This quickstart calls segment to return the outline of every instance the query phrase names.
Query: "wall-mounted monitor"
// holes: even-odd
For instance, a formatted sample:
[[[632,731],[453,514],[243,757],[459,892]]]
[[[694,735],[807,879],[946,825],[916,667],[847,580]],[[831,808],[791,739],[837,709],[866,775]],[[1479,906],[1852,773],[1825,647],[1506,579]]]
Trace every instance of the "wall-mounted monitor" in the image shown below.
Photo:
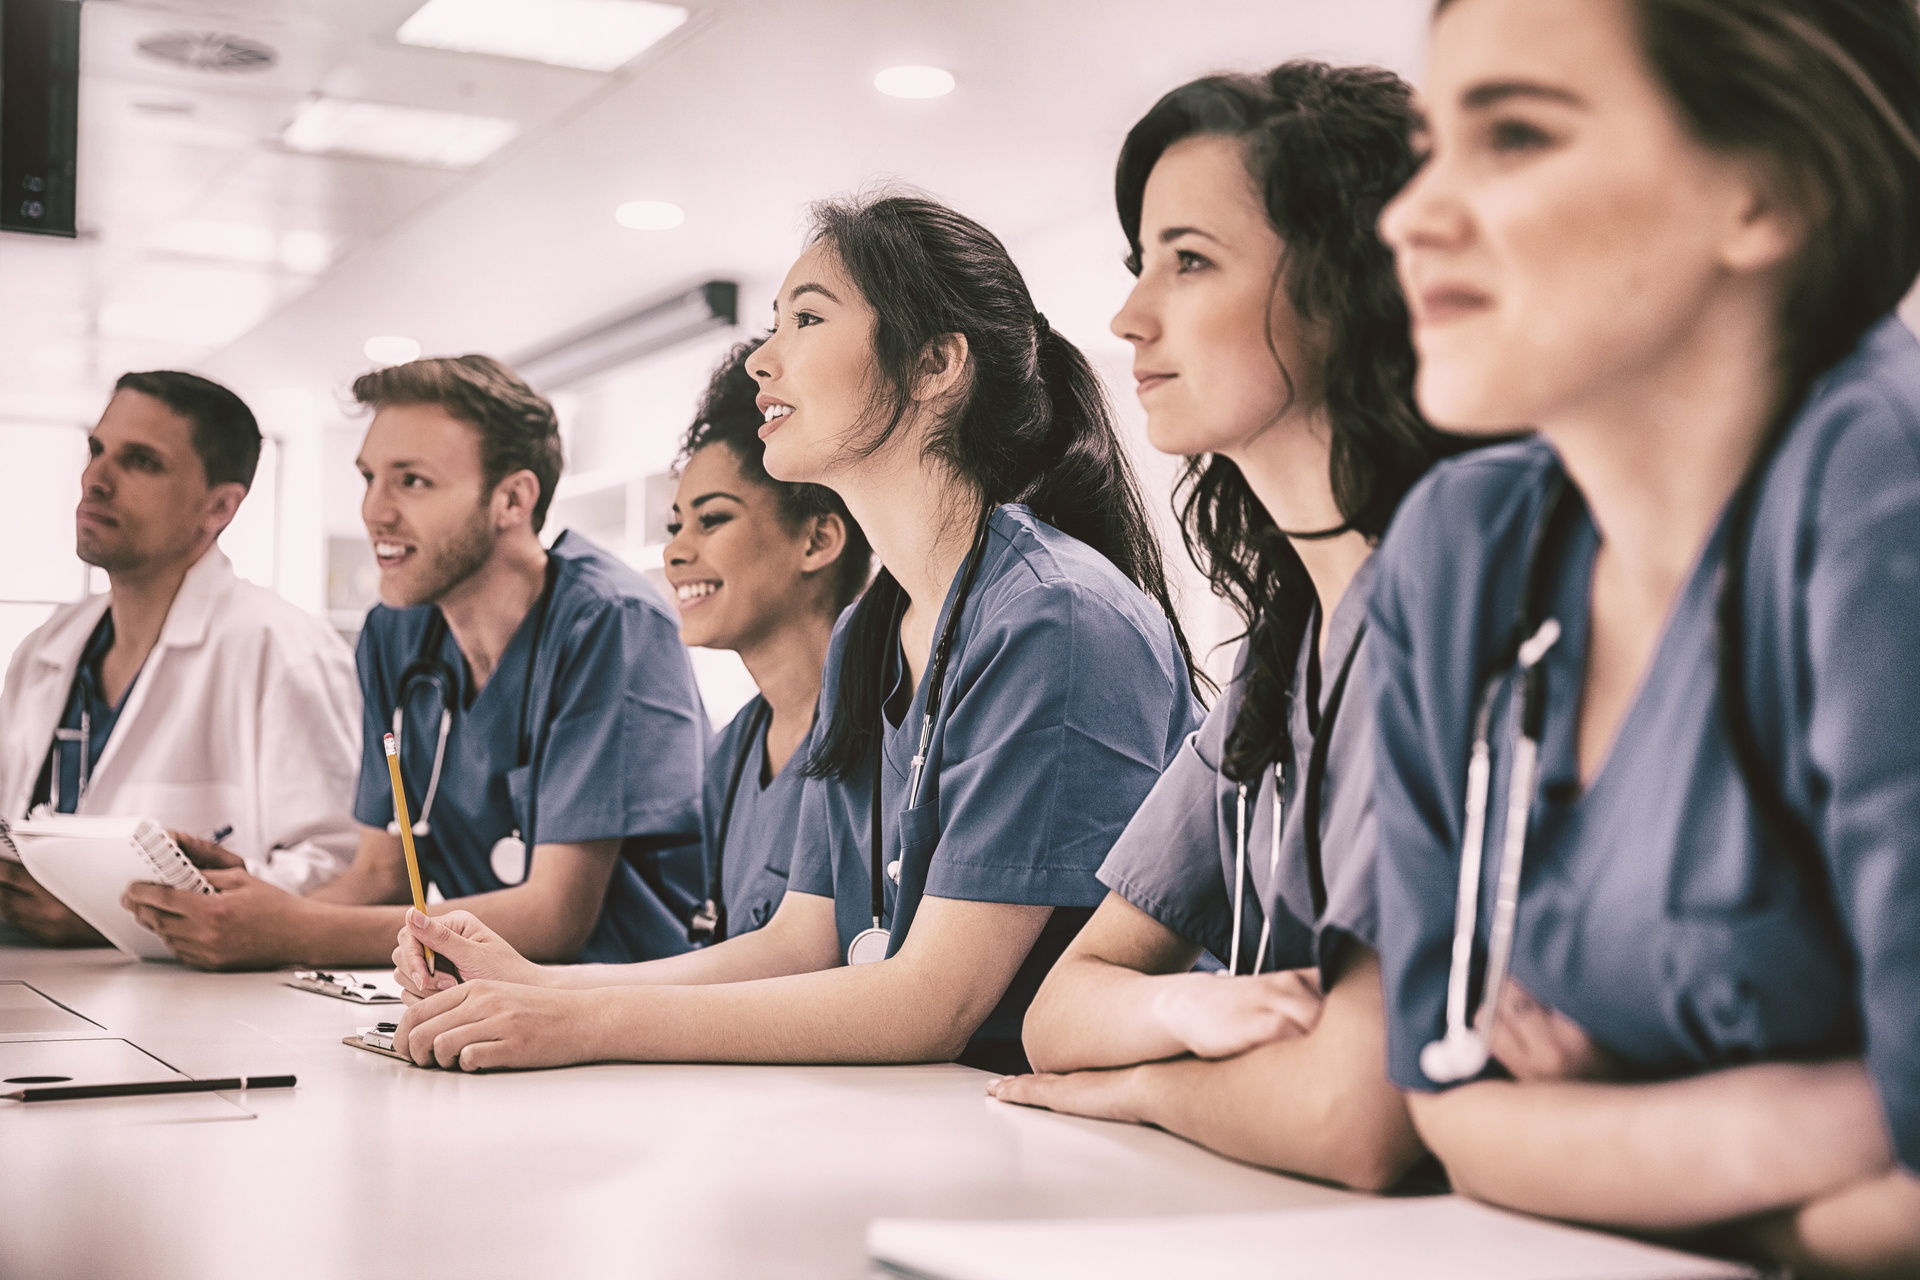
[[[81,5],[78,0],[0,0],[0,230],[73,237],[76,233],[77,110]]]

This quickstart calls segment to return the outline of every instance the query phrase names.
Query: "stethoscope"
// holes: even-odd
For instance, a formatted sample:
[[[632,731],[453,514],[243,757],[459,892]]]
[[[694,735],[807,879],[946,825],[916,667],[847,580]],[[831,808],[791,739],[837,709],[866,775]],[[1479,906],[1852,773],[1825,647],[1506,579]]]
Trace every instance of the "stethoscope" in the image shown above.
[[[418,688],[431,685],[441,709],[432,764],[420,811],[411,828],[416,839],[432,835],[431,817],[442,777],[445,752],[453,720],[453,692],[458,686],[458,677],[439,655],[447,634],[447,623],[437,605],[432,611],[415,658],[401,672],[390,722],[394,739],[404,750],[404,709]],[[541,596],[537,602],[526,677],[523,682],[517,725],[516,768],[529,764],[531,749],[528,718],[536,664],[558,571],[558,560],[549,552]],[[518,828],[495,843],[490,853],[490,866],[504,884],[517,884],[524,878],[527,867],[526,844]],[[528,787],[528,830],[532,830],[533,787]],[[386,824],[390,836],[401,833],[397,819]]]
[[[1537,519],[1524,564],[1522,597],[1509,646],[1512,658],[1482,685],[1467,775],[1463,835],[1444,1037],[1425,1044],[1418,1059],[1422,1073],[1435,1083],[1453,1083],[1477,1076],[1490,1060],[1492,1036],[1511,958],[1522,869],[1545,716],[1546,693],[1543,660],[1562,635],[1558,619],[1542,615],[1547,543],[1558,535],[1573,507],[1565,501],[1566,480],[1556,475]],[[1502,690],[1517,686],[1512,711],[1515,747],[1508,771],[1507,802],[1482,998],[1471,1024],[1467,1017],[1471,966],[1478,922],[1480,884],[1491,777],[1491,726],[1493,707]]]
[[[1306,854],[1310,897],[1315,921],[1324,913],[1327,901],[1319,827],[1321,798],[1327,769],[1328,749],[1348,680],[1365,634],[1365,622],[1357,628],[1317,724],[1311,725],[1312,741],[1303,790]],[[1235,881],[1229,963],[1222,976],[1237,975],[1244,924],[1243,910],[1248,830],[1249,784],[1243,781],[1237,785]],[[1267,884],[1276,891],[1284,811],[1284,765],[1277,760],[1272,767],[1274,798]],[[1252,970],[1255,976],[1262,971],[1271,936],[1272,913],[1261,903],[1263,919]],[[1310,658],[1307,696],[1311,704],[1318,704],[1318,662]],[[1316,643],[1310,635],[1305,643]]]
[[[705,876],[706,898],[691,920],[688,931],[689,941],[696,944],[714,943],[726,939],[726,928],[722,879],[725,850],[735,801],[744,772],[764,727],[771,720],[771,706],[763,698],[751,717],[732,765],[723,807],[719,816],[714,847],[708,856]]]
[[[992,506],[982,513],[961,577],[959,589],[941,633],[930,670],[924,716],[916,753],[912,759],[905,809],[917,807],[936,718],[941,703],[952,646],[984,554]],[[882,926],[885,904],[882,858],[883,840],[881,801],[886,726],[884,704],[879,711],[874,738],[870,820],[871,926],[857,934],[847,946],[848,965],[872,963],[887,958],[892,932]],[[896,858],[885,872],[897,882],[901,865]],[[897,635],[901,615],[897,610],[888,627]]]

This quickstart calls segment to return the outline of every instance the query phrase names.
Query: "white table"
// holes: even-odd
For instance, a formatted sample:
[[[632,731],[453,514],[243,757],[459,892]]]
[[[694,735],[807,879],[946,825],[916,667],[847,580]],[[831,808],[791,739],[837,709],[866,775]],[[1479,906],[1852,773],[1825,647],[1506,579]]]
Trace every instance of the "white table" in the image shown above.
[[[297,1073],[299,1088],[181,1104],[166,1098],[0,1105],[0,1275],[10,1280],[298,1280],[305,1277],[858,1277],[867,1273],[862,1234],[874,1216],[997,1218],[1193,1213],[1287,1208],[1342,1202],[1346,1194],[1239,1165],[1157,1131],[1035,1112],[986,1100],[983,1073],[956,1066],[841,1068],[614,1065],[482,1076],[419,1070],[338,1043],[356,1028],[392,1016],[393,1006],[363,1008],[280,985],[287,974],[211,975],[124,960],[113,950],[54,951],[22,946],[0,926],[0,979],[19,979],[107,1029],[195,1077]]]

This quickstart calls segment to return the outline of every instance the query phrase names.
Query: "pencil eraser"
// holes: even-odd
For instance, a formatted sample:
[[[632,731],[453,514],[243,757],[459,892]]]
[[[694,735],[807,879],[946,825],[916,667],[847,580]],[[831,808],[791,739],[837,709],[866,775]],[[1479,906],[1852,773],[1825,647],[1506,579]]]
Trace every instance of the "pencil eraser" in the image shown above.
[[[393,734],[389,733],[384,736],[384,744],[386,756],[397,756],[397,747]]]

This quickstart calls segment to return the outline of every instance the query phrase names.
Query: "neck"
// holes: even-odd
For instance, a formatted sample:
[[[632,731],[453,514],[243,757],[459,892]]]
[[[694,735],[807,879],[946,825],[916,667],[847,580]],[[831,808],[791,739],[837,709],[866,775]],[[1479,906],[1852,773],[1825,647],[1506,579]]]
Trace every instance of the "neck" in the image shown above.
[[[484,686],[496,668],[505,649],[544,589],[547,555],[530,528],[500,538],[486,564],[437,601],[451,634],[470,668],[476,689]]]
[[[805,608],[793,610],[778,628],[737,651],[772,713],[767,736],[769,773],[777,774],[811,727],[820,694],[822,675],[834,623],[834,614],[821,609]]]
[[[138,669],[157,642],[185,576],[210,548],[213,540],[204,539],[185,557],[131,570],[109,571],[110,603],[114,629],[113,657],[115,666]]]
[[[910,602],[900,633],[912,679],[918,682],[930,656],[932,629],[949,589],[970,549],[982,500],[977,490],[918,452],[919,433],[903,426],[890,442],[855,473],[836,479],[835,486],[870,540],[874,553],[904,590]]]
[[[1603,556],[1634,590],[1670,601],[1691,569],[1758,448],[1784,387],[1775,360],[1770,311],[1725,309],[1733,314],[1708,315],[1690,328],[1689,340],[1635,377],[1612,377],[1607,392],[1539,425],[1586,501],[1601,538]]]
[[[1331,428],[1323,408],[1276,422],[1241,449],[1228,453],[1258,500],[1280,529],[1305,533],[1337,527],[1344,522],[1330,482]],[[1373,550],[1364,535],[1350,531],[1328,539],[1289,539],[1309,575],[1318,600],[1321,625],[1319,643],[1324,646],[1328,620],[1339,605],[1351,581]]]

